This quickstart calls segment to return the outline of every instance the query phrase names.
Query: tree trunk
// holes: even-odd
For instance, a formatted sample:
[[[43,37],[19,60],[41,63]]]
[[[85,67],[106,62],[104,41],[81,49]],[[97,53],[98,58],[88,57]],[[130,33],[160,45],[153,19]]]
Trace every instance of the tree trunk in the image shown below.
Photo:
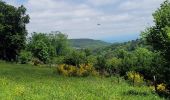
[[[157,77],[153,76],[154,82],[155,92],[157,92],[157,85],[156,78]]]

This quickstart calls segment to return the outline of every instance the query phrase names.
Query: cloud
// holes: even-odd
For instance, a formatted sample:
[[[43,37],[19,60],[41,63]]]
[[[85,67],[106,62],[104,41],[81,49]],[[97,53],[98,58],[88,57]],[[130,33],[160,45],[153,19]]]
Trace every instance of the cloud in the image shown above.
[[[134,35],[136,36],[136,33],[140,33],[140,31],[144,30],[145,27],[153,24],[152,19],[152,13],[159,7],[160,3],[164,1],[165,0],[109,0],[93,0],[79,1],[79,2],[75,0],[28,0],[24,2],[22,2],[26,7],[31,18],[30,23],[27,27],[28,27],[29,34],[30,33],[35,31],[36,32],[43,32],[58,31],[58,30],[68,34],[69,38],[89,38],[100,39],[109,37],[113,37],[113,38],[121,34],[121,36]],[[16,6],[22,3],[17,0],[8,0],[7,2]],[[100,26],[96,25],[98,24],[102,24]]]
[[[94,6],[99,6],[112,5],[118,2],[120,0],[87,0],[88,3]]]

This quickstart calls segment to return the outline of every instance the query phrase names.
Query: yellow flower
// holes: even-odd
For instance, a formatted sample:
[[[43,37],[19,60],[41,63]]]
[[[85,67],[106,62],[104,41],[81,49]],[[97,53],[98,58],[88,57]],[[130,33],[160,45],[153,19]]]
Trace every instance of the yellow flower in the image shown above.
[[[15,91],[14,89],[15,95],[19,96],[23,95],[25,91],[25,87],[21,85],[17,85],[19,86],[16,86]]]
[[[160,83],[162,84],[157,85],[157,90],[161,92],[167,91],[166,90],[166,85],[164,83]]]

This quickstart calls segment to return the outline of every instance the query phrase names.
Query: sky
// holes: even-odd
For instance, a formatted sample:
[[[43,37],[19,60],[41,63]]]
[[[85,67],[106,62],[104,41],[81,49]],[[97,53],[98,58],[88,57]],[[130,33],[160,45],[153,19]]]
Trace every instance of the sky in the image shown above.
[[[160,5],[164,0],[2,0],[9,4],[13,5],[17,7],[22,4],[27,8],[27,12],[30,16],[30,22],[27,26],[27,29],[30,35],[33,32],[38,32],[49,33],[52,31],[60,31],[68,35],[69,38],[87,38],[103,40],[109,42],[122,42],[135,39],[139,37],[140,32],[143,31],[147,27],[153,25],[153,21],[152,14]]]

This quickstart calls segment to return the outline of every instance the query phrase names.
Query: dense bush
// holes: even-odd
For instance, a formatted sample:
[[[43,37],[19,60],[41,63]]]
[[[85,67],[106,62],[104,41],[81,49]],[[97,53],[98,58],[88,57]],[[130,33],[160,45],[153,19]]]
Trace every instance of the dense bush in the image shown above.
[[[88,65],[83,64],[79,65],[81,67],[77,67],[72,65],[67,65],[63,64],[58,66],[57,67],[57,73],[58,73],[65,76],[85,76],[94,75],[98,75],[98,74],[93,67],[94,66]]]
[[[63,63],[70,65],[77,66],[78,68],[80,64],[83,64],[87,62],[86,56],[84,52],[80,51],[76,50],[78,51],[74,50],[70,53],[72,54],[67,55],[65,58],[65,62]]]
[[[21,53],[19,55],[19,61],[21,64],[25,64],[29,62],[30,60],[31,62],[32,57],[32,53],[28,51],[21,51]]]

